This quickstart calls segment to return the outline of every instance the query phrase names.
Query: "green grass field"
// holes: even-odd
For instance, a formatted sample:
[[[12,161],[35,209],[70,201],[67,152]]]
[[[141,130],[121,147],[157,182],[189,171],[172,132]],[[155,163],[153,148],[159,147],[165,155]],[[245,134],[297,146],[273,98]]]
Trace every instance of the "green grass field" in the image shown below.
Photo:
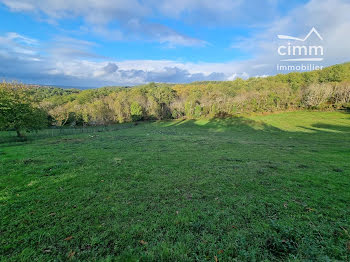
[[[248,261],[289,261],[312,260],[323,261],[350,261],[350,114],[337,112],[291,112],[261,116],[240,117],[222,120],[197,120],[142,123],[115,130],[91,133],[76,133],[52,137],[39,136],[26,142],[0,142],[0,256],[3,261]],[[8,134],[2,133],[3,139]]]

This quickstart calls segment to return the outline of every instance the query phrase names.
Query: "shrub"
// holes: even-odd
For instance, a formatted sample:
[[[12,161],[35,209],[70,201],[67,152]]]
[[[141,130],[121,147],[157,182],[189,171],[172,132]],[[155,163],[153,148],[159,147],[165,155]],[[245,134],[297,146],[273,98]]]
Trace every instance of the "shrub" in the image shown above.
[[[133,102],[130,107],[131,117],[132,117],[132,121],[138,121],[142,119],[143,117],[143,111],[141,105],[138,104],[140,103],[134,102]]]

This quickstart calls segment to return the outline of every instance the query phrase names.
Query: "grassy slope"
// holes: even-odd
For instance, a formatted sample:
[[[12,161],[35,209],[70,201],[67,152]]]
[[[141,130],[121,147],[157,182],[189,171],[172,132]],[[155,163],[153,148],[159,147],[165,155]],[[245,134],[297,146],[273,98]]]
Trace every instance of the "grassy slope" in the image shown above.
[[[341,260],[350,260],[350,115],[341,113],[315,112],[294,112],[224,120],[147,123],[118,131],[44,138],[25,143],[0,144],[0,237],[0,253],[3,259],[15,261],[34,259],[44,261],[51,259],[94,260],[103,259],[133,261],[140,257],[142,261],[168,260],[197,261],[227,261],[235,258],[239,261],[296,259]]]

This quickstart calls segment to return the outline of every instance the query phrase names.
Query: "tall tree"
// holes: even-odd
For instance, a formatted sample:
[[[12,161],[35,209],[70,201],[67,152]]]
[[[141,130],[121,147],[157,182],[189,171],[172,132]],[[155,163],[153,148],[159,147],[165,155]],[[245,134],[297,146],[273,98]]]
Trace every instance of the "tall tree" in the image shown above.
[[[21,84],[16,84],[0,83],[0,130],[15,130],[18,137],[23,137],[25,131],[37,130],[46,126],[47,126],[47,114],[42,110],[34,105],[29,93],[28,88]]]

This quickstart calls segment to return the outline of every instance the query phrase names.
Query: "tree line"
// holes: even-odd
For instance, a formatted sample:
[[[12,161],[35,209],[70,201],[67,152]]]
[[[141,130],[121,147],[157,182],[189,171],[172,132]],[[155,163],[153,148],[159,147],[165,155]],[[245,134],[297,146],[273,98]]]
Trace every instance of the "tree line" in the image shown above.
[[[16,130],[19,136],[23,130],[29,130],[49,126],[72,126],[105,125],[144,120],[157,120],[187,118],[209,118],[226,117],[238,114],[257,112],[269,112],[291,110],[334,110],[346,108],[350,108],[350,63],[346,63],[311,72],[283,74],[264,78],[237,79],[233,81],[220,81],[196,82],[189,84],[168,84],[152,83],[145,85],[133,87],[106,87],[87,90],[68,89],[28,86],[12,83],[0,83],[0,129],[9,129]]]

